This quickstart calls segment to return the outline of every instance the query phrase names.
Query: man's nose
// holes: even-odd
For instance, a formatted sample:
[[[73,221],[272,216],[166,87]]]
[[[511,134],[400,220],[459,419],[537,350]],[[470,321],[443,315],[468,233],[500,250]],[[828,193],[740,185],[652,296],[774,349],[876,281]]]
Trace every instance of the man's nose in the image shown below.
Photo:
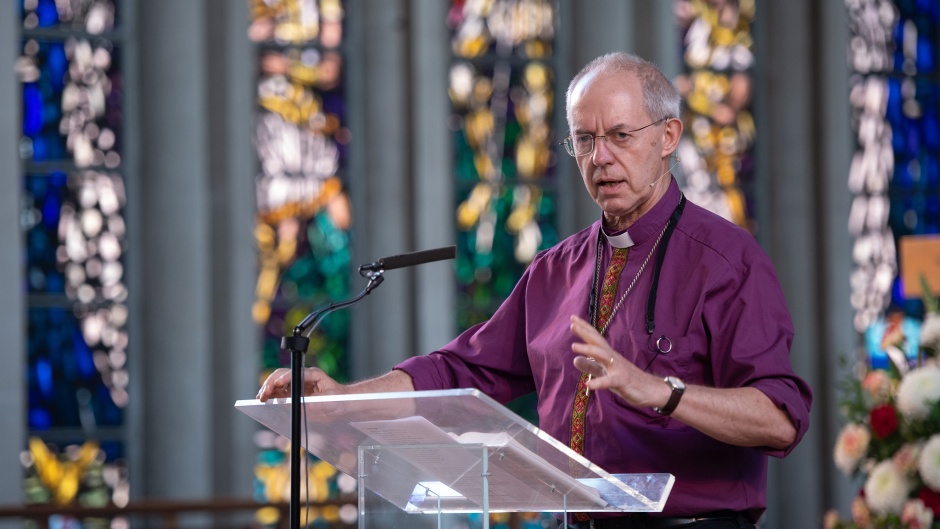
[[[613,159],[609,144],[606,137],[600,136],[595,138],[594,143],[594,149],[592,155],[592,160],[595,166],[605,165],[611,163]]]

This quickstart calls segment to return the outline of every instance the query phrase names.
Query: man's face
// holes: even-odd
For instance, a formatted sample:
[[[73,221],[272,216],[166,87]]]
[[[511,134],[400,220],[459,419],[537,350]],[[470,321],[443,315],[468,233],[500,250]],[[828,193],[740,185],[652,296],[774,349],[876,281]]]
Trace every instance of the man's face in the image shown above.
[[[615,73],[591,74],[579,81],[571,94],[570,125],[572,135],[589,134],[609,138],[595,138],[593,151],[589,154],[575,156],[587,191],[603,211],[606,225],[616,229],[625,229],[651,208],[663,196],[670,182],[668,177],[658,178],[668,172],[668,157],[676,145],[669,139],[674,128],[682,126],[665,120],[647,127],[653,120],[644,109],[642,85],[631,72],[620,71]],[[644,127],[641,131],[629,132]]]

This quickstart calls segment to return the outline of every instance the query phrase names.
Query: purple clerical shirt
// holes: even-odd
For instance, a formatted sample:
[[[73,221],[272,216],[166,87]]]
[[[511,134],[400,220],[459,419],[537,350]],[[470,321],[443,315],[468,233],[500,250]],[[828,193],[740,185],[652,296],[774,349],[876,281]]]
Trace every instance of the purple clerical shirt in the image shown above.
[[[663,511],[663,516],[691,516],[726,510],[745,512],[756,522],[766,507],[767,455],[783,457],[793,449],[808,429],[812,390],[793,371],[788,357],[794,328],[772,264],[750,233],[689,202],[667,246],[656,298],[654,339],[664,335],[674,344],[667,354],[655,354],[645,323],[646,306],[656,260],[655,254],[611,321],[606,336],[612,347],[639,367],[659,376],[673,375],[687,383],[721,388],[756,387],[789,416],[797,431],[795,442],[785,450],[739,447],[720,442],[679,421],[648,408],[636,408],[608,390],[592,394],[586,412],[584,456],[610,473],[672,473],[676,482]],[[411,375],[416,390],[476,387],[502,403],[536,390],[540,429],[569,445],[573,400],[580,373],[573,365],[571,314],[587,319],[601,226],[599,221],[540,254],[532,262],[513,291],[490,320],[469,329],[439,351],[407,360],[396,367]],[[620,299],[653,247],[679,200],[680,192],[674,180],[663,198],[627,230],[633,242],[615,299]],[[600,272],[602,278],[613,250],[602,237]]]

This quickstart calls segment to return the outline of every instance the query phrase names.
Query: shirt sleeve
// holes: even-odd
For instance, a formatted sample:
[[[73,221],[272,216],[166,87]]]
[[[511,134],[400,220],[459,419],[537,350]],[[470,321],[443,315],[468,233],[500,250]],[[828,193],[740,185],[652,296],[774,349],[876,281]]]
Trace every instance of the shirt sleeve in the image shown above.
[[[798,444],[809,427],[812,392],[808,384],[793,372],[790,360],[790,349],[793,337],[792,321],[777,277],[769,258],[755,243],[737,262],[729,260],[727,272],[717,286],[708,293],[703,316],[713,338],[710,354],[712,371],[716,387],[753,387],[764,393],[774,404],[788,415],[797,432],[793,444],[782,450],[763,448],[764,453],[783,458]]]
[[[534,391],[533,377],[527,354],[526,337],[526,293],[531,272],[537,265],[538,257],[529,266],[509,296],[489,320],[471,327],[441,349],[424,356],[413,357],[395,366],[411,376],[416,390],[471,388],[480,390],[499,402],[504,403]]]

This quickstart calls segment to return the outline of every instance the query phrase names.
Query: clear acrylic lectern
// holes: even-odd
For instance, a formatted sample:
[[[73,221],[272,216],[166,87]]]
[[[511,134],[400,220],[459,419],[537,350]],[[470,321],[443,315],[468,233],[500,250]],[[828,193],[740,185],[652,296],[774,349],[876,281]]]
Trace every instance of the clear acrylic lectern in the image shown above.
[[[447,527],[449,513],[480,513],[486,529],[490,512],[661,512],[675,479],[669,474],[610,474],[479,391],[471,389],[307,397],[303,399],[305,434],[301,444],[311,453],[359,481],[359,528]],[[290,437],[290,399],[273,399],[264,404],[256,400],[237,400],[236,408],[283,436]]]

